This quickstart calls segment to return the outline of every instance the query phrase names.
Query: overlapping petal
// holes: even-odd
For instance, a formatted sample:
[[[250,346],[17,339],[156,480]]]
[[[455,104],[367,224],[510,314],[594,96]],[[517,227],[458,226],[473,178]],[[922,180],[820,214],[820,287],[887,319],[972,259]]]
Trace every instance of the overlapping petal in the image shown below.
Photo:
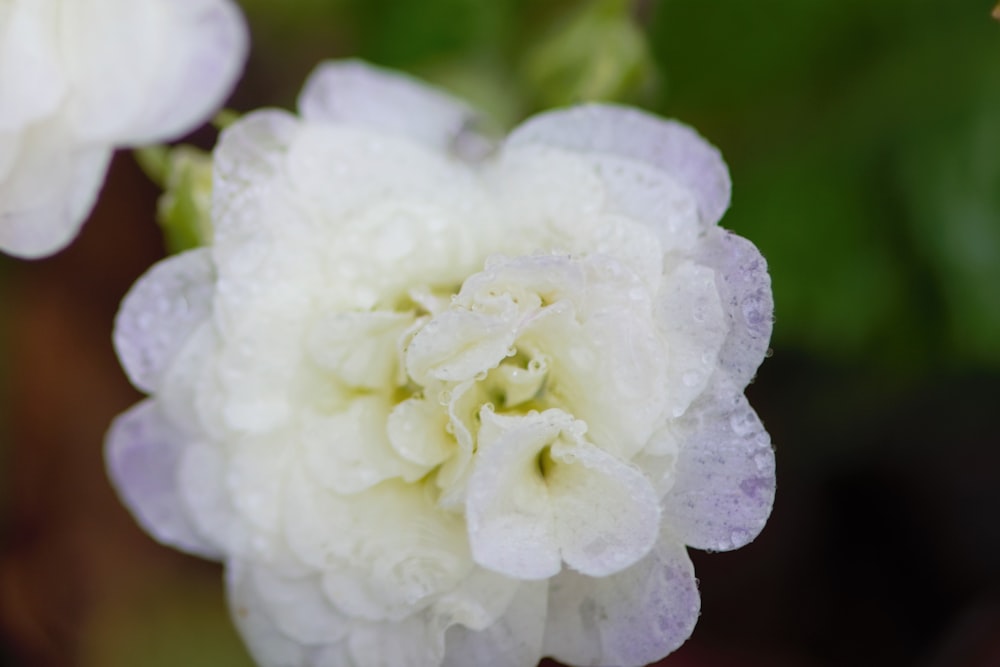
[[[158,485],[146,481],[150,467],[124,465],[121,452],[141,452],[129,412],[108,439],[112,473],[129,505],[157,538],[186,548],[205,535],[203,552],[226,558],[233,612],[255,658],[266,667],[459,667],[531,667],[545,654],[576,665],[637,667],[662,658],[690,636],[701,605],[686,545],[717,550],[740,547],[760,532],[774,499],[774,457],[768,436],[741,393],[768,349],[772,304],[765,262],[752,245],[713,226],[729,201],[729,176],[718,152],[687,127],[630,109],[600,104],[553,112],[527,121],[491,154],[468,155],[470,112],[460,103],[411,79],[356,62],[321,65],[300,97],[301,118],[278,110],[252,113],[225,131],[215,155],[212,247],[170,260],[143,277],[123,305],[115,341],[133,383],[156,396],[136,412],[158,415],[146,430],[170,435],[162,465],[177,472]]]
[[[13,0],[4,4],[0,38],[0,133],[6,148],[0,158],[0,250],[24,257],[39,257],[55,252],[70,242],[94,205],[113,149],[172,139],[206,121],[229,93],[242,67],[247,49],[247,32],[241,15],[232,0]]]
[[[178,470],[186,439],[183,433],[163,417],[154,401],[146,400],[117,417],[109,433],[106,458],[109,474],[116,485],[123,500],[144,528],[162,542],[187,552],[211,558],[221,555],[193,524],[186,510],[177,483]]]
[[[585,666],[641,667],[657,660],[679,647],[691,634],[699,613],[700,601],[692,565],[684,547],[674,536],[664,530],[652,552],[640,563],[618,574],[594,579],[569,571],[561,572],[550,584],[548,624],[546,628],[545,653],[567,664]]]

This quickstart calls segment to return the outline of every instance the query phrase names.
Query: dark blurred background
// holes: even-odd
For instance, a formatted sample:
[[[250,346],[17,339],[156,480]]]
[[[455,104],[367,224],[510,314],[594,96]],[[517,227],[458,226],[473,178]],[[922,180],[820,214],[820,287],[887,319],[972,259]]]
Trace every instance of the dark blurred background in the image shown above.
[[[631,102],[690,123],[723,151],[734,177],[733,205],[722,224],[755,241],[769,261],[777,306],[773,352],[748,392],[775,441],[780,485],[772,519],[758,541],[732,554],[693,553],[704,602],[694,638],[663,663],[677,667],[844,666],[993,667],[1000,665],[1000,228],[1000,23],[991,18],[992,0],[692,0],[565,2],[548,0],[244,0],[255,42],[246,75],[230,105],[241,112],[264,105],[291,106],[308,71],[322,58],[358,56],[420,75],[472,99],[502,131],[537,109],[590,98]],[[22,667],[249,667],[224,608],[219,567],[162,548],[138,531],[103,475],[102,436],[112,418],[139,398],[118,367],[109,339],[116,305],[135,278],[165,252],[154,218],[158,191],[126,152],[117,156],[98,207],[73,247],[38,263],[0,259],[0,350],[0,664]],[[190,140],[210,148],[215,133],[207,127]]]

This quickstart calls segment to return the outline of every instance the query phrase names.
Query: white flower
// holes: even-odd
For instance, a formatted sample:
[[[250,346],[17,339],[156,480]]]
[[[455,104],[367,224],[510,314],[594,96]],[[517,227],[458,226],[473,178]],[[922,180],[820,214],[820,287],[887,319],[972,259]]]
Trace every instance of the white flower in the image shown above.
[[[71,241],[93,206],[114,149],[175,138],[206,120],[220,105],[241,71],[247,48],[246,24],[231,0],[0,0],[0,250],[23,257],[40,257],[59,250]]]
[[[123,302],[114,333],[118,353],[134,385],[153,396],[118,418],[107,441],[110,472],[125,502],[157,540],[225,563],[233,615],[258,662],[269,667],[532,666],[545,654],[574,665],[643,665],[670,653],[690,635],[700,607],[686,545],[715,550],[736,549],[756,537],[771,510],[775,464],[769,438],[742,394],[769,345],[772,303],[765,262],[750,243],[715,226],[729,201],[729,176],[718,152],[687,127],[623,107],[593,105],[547,113],[527,121],[487,157],[462,105],[414,81],[351,62],[322,65],[304,88],[299,118],[281,111],[257,111],[225,131],[215,154],[214,245],[162,261],[140,280]]]

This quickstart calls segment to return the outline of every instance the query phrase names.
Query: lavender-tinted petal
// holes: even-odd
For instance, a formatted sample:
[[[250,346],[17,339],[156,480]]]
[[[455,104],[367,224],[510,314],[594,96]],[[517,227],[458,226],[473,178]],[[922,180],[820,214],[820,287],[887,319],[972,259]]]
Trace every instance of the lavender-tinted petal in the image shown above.
[[[109,475],[123,502],[132,512],[139,524],[158,541],[195,555],[214,559],[221,555],[214,546],[199,533],[188,516],[178,491],[177,474],[180,457],[186,443],[184,437],[164,419],[154,401],[146,400],[129,409],[113,422],[106,441],[106,463]]]
[[[355,125],[415,141],[440,151],[453,151],[462,157],[477,157],[486,147],[483,139],[470,130],[477,116],[467,105],[446,93],[405,75],[370,65],[357,60],[323,62],[310,75],[299,98],[299,110],[306,121]]]
[[[719,354],[719,366],[739,389],[745,387],[753,377],[767,352],[772,330],[774,306],[770,280],[765,259],[750,241],[720,229],[712,229],[699,246],[698,261],[716,270],[716,285],[729,326],[729,332]]]
[[[545,653],[565,663],[583,667],[614,665],[618,667],[641,667],[664,657],[680,646],[691,635],[699,614],[700,599],[692,565],[683,544],[664,530],[653,552],[637,564],[615,575],[599,578],[590,578],[566,569],[550,581],[548,624],[546,630]]]
[[[685,544],[698,548],[721,551],[736,549],[753,540],[763,527],[771,511],[775,493],[775,459],[769,436],[741,390],[724,380],[717,380],[715,386],[696,402],[677,423],[676,434],[681,444],[674,473],[676,481],[664,500],[664,520]]]
[[[706,224],[715,224],[729,205],[731,184],[727,168],[719,152],[691,128],[678,122],[665,120],[635,109],[603,104],[591,104],[539,114],[512,131],[505,145],[543,144],[583,153],[608,154],[648,164],[665,172],[672,178],[695,193],[701,220]]]
[[[118,356],[130,380],[140,390],[151,392],[158,390],[162,376],[191,334],[211,313],[214,289],[214,271],[208,249],[197,249],[160,261],[141,277],[126,296],[116,318],[113,339]]]

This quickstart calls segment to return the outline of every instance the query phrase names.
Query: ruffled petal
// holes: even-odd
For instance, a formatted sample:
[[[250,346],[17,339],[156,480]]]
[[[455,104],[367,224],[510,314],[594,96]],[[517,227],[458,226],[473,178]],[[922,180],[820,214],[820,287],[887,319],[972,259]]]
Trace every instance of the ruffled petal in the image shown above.
[[[307,344],[312,359],[337,375],[340,380],[353,388],[375,389],[393,386],[399,373],[396,353],[399,339],[414,319],[411,314],[386,311],[371,312],[331,312],[319,319],[309,333]]]
[[[540,114],[530,119],[513,131],[507,140],[507,147],[534,144],[547,145],[588,154],[608,154],[648,164],[664,172],[679,184],[695,194],[700,219],[705,224],[714,224],[721,218],[729,203],[731,184],[727,168],[719,152],[689,127],[673,121],[668,121],[635,109],[610,105],[592,104]],[[675,199],[669,196],[664,201]]]
[[[750,241],[717,228],[707,235],[699,247],[698,261],[714,270],[716,274],[716,284],[728,324],[728,333],[719,355],[719,367],[741,390],[750,382],[767,353],[772,330],[774,305],[770,278],[767,272],[767,264],[757,248]]]
[[[302,429],[298,439],[302,444],[305,460],[315,478],[332,491],[342,494],[353,494],[364,490],[387,479],[398,477],[411,482],[425,475],[426,468],[403,459],[392,447],[386,429],[386,424],[390,411],[387,400],[376,396],[362,396],[352,400],[347,410],[334,414],[323,415],[310,413],[302,416]]]
[[[769,436],[741,391],[725,381],[720,382],[697,401],[677,423],[676,434],[681,444],[676,464],[674,486],[664,499],[664,518],[683,542],[696,548],[720,551],[736,549],[753,540],[763,527],[771,511],[775,492],[775,459]]]
[[[434,380],[461,381],[470,379],[479,373],[495,367],[507,356],[516,338],[517,330],[516,312],[512,308],[510,313],[493,314],[455,310],[443,312],[434,318],[415,335],[407,348],[406,365],[408,374],[418,382],[426,384]]]
[[[88,141],[106,141],[120,146],[150,143],[174,137],[207,120],[229,94],[244,64],[248,46],[248,29],[236,5],[229,0],[76,0],[62,4],[60,41],[65,53],[73,55],[64,62],[76,92],[69,111],[77,136]]]
[[[474,558],[481,566],[518,579],[544,579],[559,572],[562,562],[548,490],[537,461],[538,453],[557,437],[567,422],[559,411],[550,410],[534,419],[499,417],[487,409],[480,413],[484,425],[479,437],[479,450],[476,463],[469,480],[466,504],[466,516],[470,544]],[[496,432],[488,436],[483,432],[495,427]]]
[[[664,531],[653,551],[642,561],[622,572],[604,578],[589,578],[566,569],[551,581],[544,653],[566,664],[581,666],[641,667],[660,659],[676,649],[691,635],[699,613],[700,601],[692,565],[684,547]]]
[[[441,667],[523,667],[537,664],[541,657],[544,635],[548,586],[545,582],[520,583],[514,597],[503,616],[486,628],[478,631],[471,630],[463,625],[452,625],[446,633],[446,653]]]
[[[586,575],[598,577],[610,575],[634,564],[650,551],[659,533],[660,513],[658,498],[649,481],[641,471],[581,439],[572,443],[561,441],[551,447],[550,455],[554,463],[546,470],[545,479],[550,494],[562,558],[568,566]]]
[[[345,637],[350,627],[351,620],[336,609],[323,594],[323,590],[316,576],[310,575],[305,576],[285,575],[269,567],[252,566],[246,564],[241,566],[245,576],[253,580],[246,583],[252,587],[257,597],[265,606],[278,629],[287,637],[302,644],[324,644],[333,643]]]
[[[226,566],[226,590],[232,617],[252,656],[257,663],[269,667],[312,667],[315,663],[312,655],[317,651],[306,644],[296,640],[282,629],[277,623],[271,606],[273,595],[266,595],[267,591],[259,590],[254,576],[256,568],[253,564],[232,560]],[[275,608],[300,614],[300,610],[294,604],[289,607],[283,600],[278,600]]]
[[[414,140],[440,151],[454,150],[460,154],[474,157],[486,148],[485,140],[471,132],[476,116],[467,105],[441,91],[400,73],[376,67],[356,60],[322,62],[310,75],[300,96],[298,104],[302,117],[310,121],[361,126],[394,136]]]
[[[108,434],[106,445],[106,461],[108,473],[122,500],[145,530],[161,542],[187,552],[208,558],[219,558],[221,554],[212,543],[204,538],[190,519],[179,494],[177,479],[179,462],[187,439],[162,417],[155,402],[146,399],[115,419]]]
[[[159,388],[163,374],[167,371],[176,355],[194,332],[211,314],[214,288],[214,272],[209,250],[196,249],[159,262],[140,278],[125,297],[116,318],[113,339],[117,354],[131,382],[141,391],[154,392]]]
[[[348,638],[349,654],[353,661],[352,667],[439,667],[444,655],[444,642],[443,631],[434,623],[430,612],[426,611],[392,623],[358,622]]]

